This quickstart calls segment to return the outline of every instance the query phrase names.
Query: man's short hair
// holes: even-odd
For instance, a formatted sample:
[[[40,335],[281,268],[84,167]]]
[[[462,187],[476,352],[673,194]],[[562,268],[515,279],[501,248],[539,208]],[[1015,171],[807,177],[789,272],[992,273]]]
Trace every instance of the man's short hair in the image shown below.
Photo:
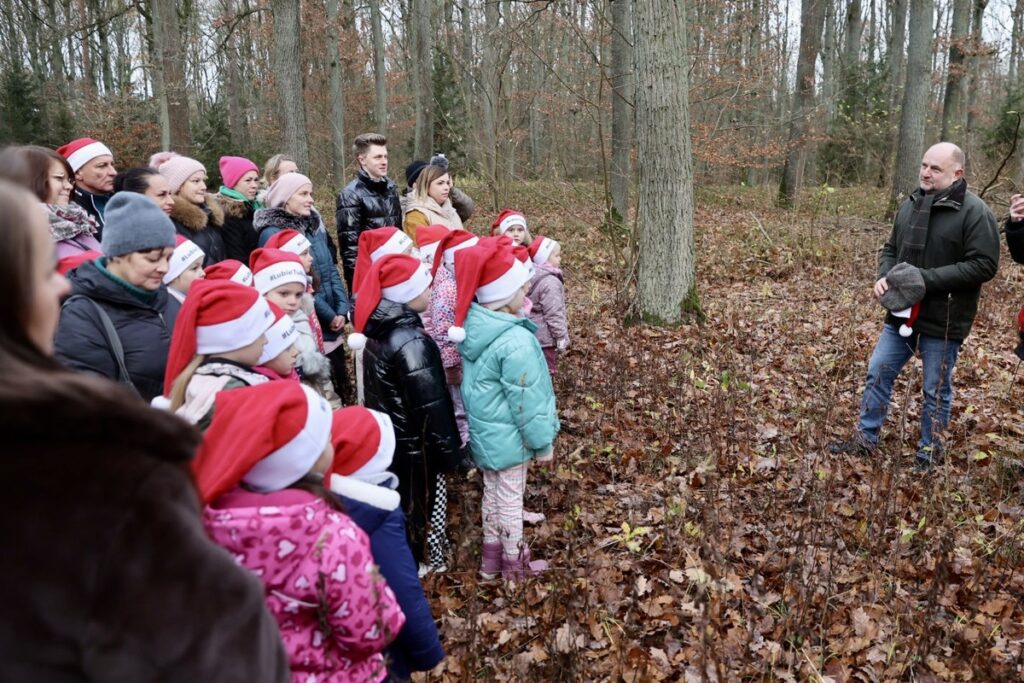
[[[365,133],[357,136],[354,140],[352,149],[355,157],[365,154],[372,145],[386,146],[387,142],[387,138],[383,135],[378,133]]]
[[[966,168],[966,156],[963,150],[958,146],[954,145],[954,149],[951,156],[952,160],[956,164],[962,169]]]

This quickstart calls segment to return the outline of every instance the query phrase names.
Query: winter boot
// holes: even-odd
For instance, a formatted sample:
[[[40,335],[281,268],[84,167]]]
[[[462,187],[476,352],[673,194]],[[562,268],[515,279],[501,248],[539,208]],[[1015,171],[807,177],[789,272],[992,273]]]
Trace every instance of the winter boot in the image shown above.
[[[507,581],[513,581],[530,576],[535,576],[542,572],[548,568],[548,562],[543,560],[531,560],[531,554],[529,548],[523,547],[518,557],[514,558],[510,558],[503,553],[501,570],[503,579]]]
[[[487,580],[495,579],[503,569],[503,552],[501,542],[495,542],[493,543],[484,543],[482,549],[482,553],[480,573],[481,577]]]

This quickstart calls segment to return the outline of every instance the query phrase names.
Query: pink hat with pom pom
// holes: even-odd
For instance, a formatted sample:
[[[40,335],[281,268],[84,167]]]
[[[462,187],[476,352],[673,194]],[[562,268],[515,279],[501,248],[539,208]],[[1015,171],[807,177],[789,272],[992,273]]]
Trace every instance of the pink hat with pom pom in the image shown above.
[[[180,155],[174,152],[159,152],[150,158],[149,165],[157,170],[167,181],[172,194],[176,194],[187,180],[197,172],[206,172],[205,166],[200,162],[194,159]]]

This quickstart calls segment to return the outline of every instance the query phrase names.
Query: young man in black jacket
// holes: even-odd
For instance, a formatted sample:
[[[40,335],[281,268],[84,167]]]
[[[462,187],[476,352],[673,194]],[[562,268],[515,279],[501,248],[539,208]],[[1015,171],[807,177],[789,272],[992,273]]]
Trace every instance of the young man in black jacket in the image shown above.
[[[336,223],[340,253],[346,285],[352,295],[352,281],[357,255],[359,236],[365,230],[391,226],[402,229],[402,212],[396,184],[387,176],[388,164],[387,140],[385,136],[375,133],[364,133],[356,137],[353,144],[353,152],[361,169],[354,180],[345,186],[338,195],[336,207]]]

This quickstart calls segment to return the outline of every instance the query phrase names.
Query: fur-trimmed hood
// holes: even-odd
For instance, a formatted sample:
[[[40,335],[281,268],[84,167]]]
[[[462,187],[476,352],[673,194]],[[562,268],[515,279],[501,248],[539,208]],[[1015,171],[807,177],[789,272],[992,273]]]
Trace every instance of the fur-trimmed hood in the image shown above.
[[[220,204],[224,214],[227,218],[238,219],[252,218],[254,214],[254,210],[249,202],[240,201],[226,196],[222,194],[218,194],[216,200]]]
[[[207,194],[205,198],[205,206],[207,211],[177,195],[174,196],[174,206],[170,218],[190,230],[196,232],[204,230],[211,224],[220,228],[224,222],[224,210],[215,195]]]

